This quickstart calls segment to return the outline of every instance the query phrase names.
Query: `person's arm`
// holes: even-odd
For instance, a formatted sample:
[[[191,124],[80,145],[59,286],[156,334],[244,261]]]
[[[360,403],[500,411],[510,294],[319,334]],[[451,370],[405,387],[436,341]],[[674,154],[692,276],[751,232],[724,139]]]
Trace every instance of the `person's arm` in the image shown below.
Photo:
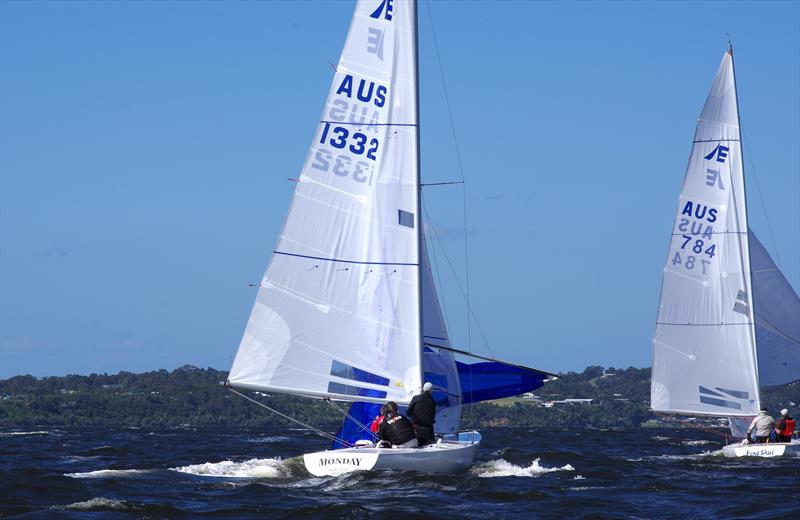
[[[407,406],[407,411],[406,415],[411,418],[413,419],[414,414],[414,410],[419,400],[418,401],[418,396],[414,396],[411,401],[408,407]]]
[[[755,417],[752,421],[747,431],[748,435],[751,433],[756,426],[758,419],[758,417]]]

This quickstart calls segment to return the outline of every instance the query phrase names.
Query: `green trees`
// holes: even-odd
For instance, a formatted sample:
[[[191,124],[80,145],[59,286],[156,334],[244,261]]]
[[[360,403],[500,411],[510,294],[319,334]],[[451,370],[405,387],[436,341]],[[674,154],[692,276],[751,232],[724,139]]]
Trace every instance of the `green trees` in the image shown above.
[[[185,366],[169,372],[164,370],[135,374],[129,372],[40,378],[18,376],[0,381],[0,429],[21,428],[32,426],[138,427],[186,427],[253,428],[274,425],[288,426],[289,422],[227,391],[222,384],[228,374],[222,371]],[[580,373],[568,372],[534,392],[541,401],[560,401],[577,398],[592,399],[590,404],[557,404],[550,408],[535,405],[533,400],[519,399],[464,406],[463,427],[479,427],[508,425],[559,429],[581,427],[610,428],[631,428],[656,417],[649,411],[650,368],[619,369],[591,366]],[[275,394],[269,397],[255,396],[266,401],[270,406],[299,420],[330,430],[338,429],[342,416],[323,401]],[[792,408],[800,401],[800,383],[765,390],[761,398],[771,409]]]

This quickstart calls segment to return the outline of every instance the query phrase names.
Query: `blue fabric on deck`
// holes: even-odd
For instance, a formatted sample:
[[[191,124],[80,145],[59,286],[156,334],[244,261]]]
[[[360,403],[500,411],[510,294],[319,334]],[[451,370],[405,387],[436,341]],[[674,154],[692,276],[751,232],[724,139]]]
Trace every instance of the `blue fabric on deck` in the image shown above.
[[[463,403],[465,404],[519,395],[540,388],[548,376],[542,373],[502,363],[484,362],[469,364],[460,362],[456,362],[459,374]]]
[[[345,417],[342,425],[336,435],[337,440],[333,442],[332,449],[339,449],[347,447],[342,441],[353,444],[358,440],[366,439],[371,441],[374,440],[371,434],[350,419]],[[372,421],[380,412],[381,404],[364,402],[353,402],[350,407],[349,414],[355,419],[368,428]]]

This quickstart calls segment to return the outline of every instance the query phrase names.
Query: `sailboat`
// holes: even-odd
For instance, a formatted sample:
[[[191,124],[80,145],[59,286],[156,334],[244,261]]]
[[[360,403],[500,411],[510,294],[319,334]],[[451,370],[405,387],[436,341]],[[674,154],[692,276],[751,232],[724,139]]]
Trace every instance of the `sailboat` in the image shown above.
[[[785,384],[800,380],[800,299],[748,225],[737,92],[734,72],[733,51],[731,47],[724,55],[698,121],[673,227],[663,278],[654,340],[651,388],[651,408],[657,412],[728,418],[735,427],[757,415],[761,406],[759,387]],[[752,456],[766,457],[779,456],[800,447],[797,443],[749,444],[746,440],[723,447],[723,453],[729,457]]]
[[[452,347],[436,292],[421,217],[417,3],[409,0],[359,0],[319,123],[300,176],[285,221],[262,281],[226,384],[233,390],[284,393],[326,400],[344,415],[342,427],[333,438],[333,449],[304,455],[305,466],[314,476],[333,475],[360,470],[392,469],[448,474],[466,470],[475,460],[482,436],[476,431],[460,432],[461,407],[472,402],[521,394],[542,386],[553,374],[486,358],[474,363],[457,362],[454,355],[470,353]],[[437,409],[435,428],[441,436],[437,443],[421,448],[379,448],[367,426],[383,403],[394,401],[402,411],[426,381],[432,383]],[[338,402],[350,403],[346,411]]]

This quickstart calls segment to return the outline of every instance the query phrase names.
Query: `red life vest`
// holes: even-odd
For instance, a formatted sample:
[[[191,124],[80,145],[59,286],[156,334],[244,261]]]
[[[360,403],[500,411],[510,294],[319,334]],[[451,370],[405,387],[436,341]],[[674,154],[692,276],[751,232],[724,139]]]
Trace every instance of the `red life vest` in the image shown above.
[[[782,430],[778,430],[778,434],[785,436],[791,436],[795,429],[795,419],[787,417],[781,420],[779,424],[783,423],[784,427]]]
[[[378,433],[381,424],[384,418],[384,416],[382,415],[378,415],[373,421],[370,426],[370,431],[374,433]]]

